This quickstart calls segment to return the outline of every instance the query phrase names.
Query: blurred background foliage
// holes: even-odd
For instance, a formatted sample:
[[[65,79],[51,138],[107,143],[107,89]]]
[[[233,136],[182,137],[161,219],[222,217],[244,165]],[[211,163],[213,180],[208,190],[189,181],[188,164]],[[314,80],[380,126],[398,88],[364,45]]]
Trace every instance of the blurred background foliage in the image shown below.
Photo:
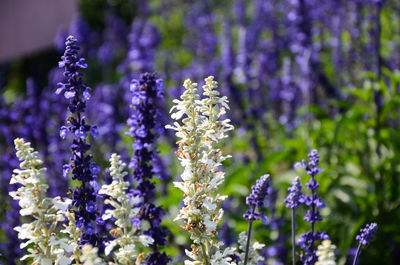
[[[209,75],[214,75],[220,84],[222,93],[229,97],[231,109],[227,114],[236,128],[223,147],[225,153],[233,156],[224,164],[227,176],[222,192],[231,197],[224,207],[226,212],[219,236],[227,243],[232,242],[232,237],[248,227],[242,216],[246,209],[244,202],[251,186],[261,174],[271,174],[274,188],[267,202],[269,225],[256,224],[255,238],[268,246],[263,254],[266,258],[265,264],[287,264],[289,256],[290,214],[283,202],[292,179],[298,174],[304,183],[308,180],[305,172],[293,169],[293,163],[303,160],[311,149],[319,149],[323,173],[317,178],[321,185],[319,191],[327,206],[321,213],[324,218],[318,225],[318,230],[327,232],[338,247],[338,264],[350,264],[356,243],[354,238],[365,223],[376,222],[379,228],[375,241],[363,252],[360,264],[398,264],[400,252],[400,185],[400,133],[399,129],[400,99],[399,91],[400,73],[400,2],[393,0],[256,0],[252,1],[240,0],[203,1],[163,0],[140,1],[130,0],[79,0],[80,12],[68,28],[61,28],[55,39],[54,49],[0,65],[1,110],[0,117],[1,179],[1,218],[3,222],[0,238],[3,264],[14,264],[19,259],[6,259],[19,255],[18,245],[10,228],[19,219],[7,193],[12,168],[17,166],[13,153],[12,138],[23,137],[32,142],[46,160],[48,171],[48,181],[52,188],[53,195],[66,193],[65,182],[61,175],[63,161],[68,161],[68,143],[59,140],[58,131],[65,117],[66,108],[62,99],[53,94],[62,77],[56,67],[67,35],[72,33],[81,42],[83,56],[89,60],[85,80],[95,91],[88,110],[89,120],[99,126],[101,138],[94,140],[96,162],[102,166],[103,178],[107,178],[107,159],[111,152],[120,152],[126,160],[132,154],[130,138],[124,135],[127,129],[125,122],[129,115],[129,81],[142,72],[155,70],[164,81],[166,104],[160,107],[163,113],[162,124],[170,123],[167,113],[173,99],[182,91],[182,82],[186,77],[199,82]],[[175,140],[171,132],[162,131],[159,146],[168,179],[158,180],[159,202],[167,212],[164,223],[173,231],[166,250],[179,263],[188,239],[172,221],[178,210],[182,196],[171,183],[182,171],[174,156]],[[305,211],[300,209],[297,217],[298,233],[307,231],[309,227],[302,219]]]

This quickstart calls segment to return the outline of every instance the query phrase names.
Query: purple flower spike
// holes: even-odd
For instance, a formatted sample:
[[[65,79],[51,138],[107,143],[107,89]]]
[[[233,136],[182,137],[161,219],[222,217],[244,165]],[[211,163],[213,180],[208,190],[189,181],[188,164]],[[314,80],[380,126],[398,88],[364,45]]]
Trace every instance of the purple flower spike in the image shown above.
[[[311,191],[311,195],[305,193],[302,197],[302,202],[309,207],[304,218],[304,220],[311,224],[311,229],[309,232],[302,234],[298,241],[298,245],[302,248],[303,252],[300,256],[301,260],[304,265],[314,265],[318,258],[316,254],[316,250],[314,248],[314,242],[320,240],[328,238],[325,232],[321,232],[315,231],[315,225],[317,221],[321,221],[322,219],[318,210],[320,208],[326,207],[325,206],[320,197],[318,197],[316,192],[319,186],[319,184],[315,178],[322,170],[318,168],[319,164],[319,156],[318,151],[314,149],[308,155],[309,162],[304,161],[296,163],[294,167],[302,167],[306,170],[307,174],[311,177],[308,183],[305,184],[307,188]],[[287,201],[291,195],[289,194]]]
[[[268,190],[270,186],[270,180],[269,175],[262,175],[258,181],[257,179],[256,185],[253,185],[251,194],[246,198],[246,202],[248,206],[255,207],[261,207],[264,205],[264,201],[266,197],[268,194]]]
[[[92,156],[89,152],[90,148],[87,137],[90,130],[94,136],[97,136],[97,127],[88,125],[86,122],[84,113],[86,108],[86,102],[90,97],[90,88],[83,84],[81,69],[88,67],[84,59],[79,57],[78,53],[79,49],[77,41],[73,36],[69,36],[66,41],[66,46],[65,51],[59,66],[64,68],[64,75],[67,80],[63,83],[59,83],[56,95],[64,91],[64,95],[69,101],[68,107],[70,114],[67,120],[67,125],[61,127],[60,136],[64,139],[69,131],[75,136],[71,149],[72,156],[69,164],[63,165],[63,175],[66,179],[70,171],[72,172],[72,179],[80,181],[82,184],[73,191],[73,205],[78,227],[85,227],[79,242],[81,245],[90,244],[98,248],[102,252],[104,248],[103,240],[98,232],[100,227],[96,221],[101,215],[96,205],[96,201],[98,197],[97,193],[99,185],[96,180],[96,175],[101,169],[93,162],[91,162]]]
[[[366,224],[365,228],[360,229],[360,234],[356,236],[356,240],[360,241],[353,261],[353,265],[359,264],[358,263],[358,261],[361,253],[361,249],[362,245],[369,245],[369,244],[372,239],[378,228],[377,224],[376,223]]]
[[[264,202],[266,197],[269,193],[271,186],[271,181],[269,175],[263,175],[256,181],[256,185],[252,185],[252,191],[246,199],[246,204],[250,206],[250,210],[247,211],[244,215],[244,217],[249,223],[247,235],[247,241],[244,260],[244,265],[247,265],[248,256],[249,252],[250,238],[251,240],[252,225],[253,221],[261,219],[264,224],[268,224],[268,220],[264,213],[260,211],[261,212],[256,212],[256,208],[264,207]]]
[[[132,108],[131,115],[127,122],[130,128],[128,133],[135,139],[133,146],[134,154],[128,166],[133,169],[133,178],[138,182],[135,195],[139,196],[143,199],[139,206],[141,207],[139,218],[150,223],[150,228],[143,232],[154,239],[152,246],[153,251],[146,259],[145,264],[153,264],[164,265],[168,263],[170,259],[165,253],[160,253],[158,247],[166,244],[167,229],[160,225],[162,216],[164,215],[164,211],[153,203],[153,198],[155,194],[155,187],[151,179],[154,176],[160,178],[162,173],[155,169],[152,163],[153,160],[161,161],[157,157],[157,152],[155,144],[158,136],[156,129],[159,125],[160,116],[157,105],[162,99],[160,89],[160,82],[155,73],[146,73],[141,75],[140,80],[132,80],[130,89],[132,93],[131,106]]]
[[[360,229],[361,234],[357,235],[356,238],[362,245],[369,245],[369,244],[372,239],[378,228],[377,224],[376,223],[366,224],[365,228]]]
[[[256,208],[259,207],[263,207],[266,196],[268,195],[271,184],[270,183],[270,179],[269,175],[263,175],[256,181],[256,185],[253,185],[251,194],[246,198],[246,204],[250,206],[250,210],[249,210],[244,214],[244,218],[248,221],[253,221],[261,219],[264,223],[268,223],[267,218],[264,214],[263,212],[256,212]]]
[[[304,201],[304,196],[302,193],[302,189],[301,182],[299,177],[297,177],[293,180],[292,185],[289,189],[288,188],[289,194],[285,200],[286,206],[288,208],[296,208],[301,205]]]

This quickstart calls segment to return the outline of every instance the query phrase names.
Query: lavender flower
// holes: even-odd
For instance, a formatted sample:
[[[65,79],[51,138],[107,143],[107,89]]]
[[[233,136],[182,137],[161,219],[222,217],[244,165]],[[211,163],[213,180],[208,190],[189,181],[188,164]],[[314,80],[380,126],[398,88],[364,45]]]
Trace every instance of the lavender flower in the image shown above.
[[[261,218],[262,221],[265,222],[267,221],[266,217],[263,212],[256,212],[256,208],[258,207],[262,207],[264,205],[264,201],[267,195],[268,195],[268,191],[270,186],[270,179],[269,175],[264,175],[260,177],[260,179],[256,181],[256,185],[253,185],[251,194],[246,198],[246,204],[250,206],[251,210],[249,210],[245,213],[244,218],[249,221],[252,221],[257,220]]]
[[[292,209],[291,214],[292,236],[292,264],[294,265],[296,264],[295,245],[295,208],[296,208],[301,205],[300,204],[304,202],[303,196],[304,198],[304,196],[301,191],[302,189],[301,183],[299,177],[296,177],[293,181],[292,185],[293,186],[288,189],[290,193],[289,194],[287,198],[285,199],[286,207]]]
[[[301,182],[299,177],[297,177],[293,180],[292,185],[289,189],[288,188],[289,194],[285,200],[286,206],[288,208],[296,208],[300,206],[304,201],[303,197],[302,190]]]
[[[160,226],[161,218],[164,214],[161,208],[154,205],[153,200],[155,192],[155,187],[151,180],[152,177],[158,173],[154,168],[151,162],[157,155],[155,144],[157,136],[157,127],[160,127],[157,121],[159,115],[156,103],[163,99],[163,90],[162,81],[158,79],[155,73],[144,73],[139,80],[132,80],[131,89],[133,95],[131,104],[132,108],[131,116],[127,122],[130,127],[129,132],[135,141],[133,145],[134,154],[128,167],[133,168],[133,178],[138,182],[137,187],[137,195],[143,198],[139,215],[140,219],[149,222],[150,226],[144,233],[154,239],[152,246],[153,252],[146,259],[149,264],[167,264],[169,260],[168,256],[164,253],[159,253],[158,247],[166,244],[166,237],[168,233],[165,227]]]
[[[357,240],[363,245],[369,245],[370,241],[372,240],[374,235],[376,232],[378,227],[376,223],[370,223],[372,224],[367,224],[366,227],[360,230],[361,234],[356,236],[356,240]]]
[[[96,165],[91,161],[92,155],[86,153],[90,150],[90,145],[86,138],[89,132],[95,130],[95,127],[87,124],[84,115],[86,105],[86,101],[90,98],[90,88],[84,85],[82,81],[82,74],[80,70],[88,67],[84,59],[78,56],[78,50],[77,41],[73,36],[69,36],[66,41],[66,49],[61,61],[59,63],[59,67],[65,69],[64,74],[67,78],[66,82],[58,84],[57,95],[64,91],[64,97],[69,100],[68,108],[71,113],[67,120],[67,126],[61,128],[60,135],[65,135],[70,134],[75,136],[72,145],[72,157],[70,163],[64,167],[64,173],[68,173],[70,169],[72,172],[72,178],[81,182],[81,185],[73,191],[73,204],[75,208],[76,227],[83,228],[82,236],[80,240],[80,245],[90,244],[99,248],[101,252],[104,248],[103,242],[96,229],[96,221],[100,216],[96,207],[97,191],[99,185],[96,180],[98,171]]]
[[[356,265],[360,255],[362,245],[369,245],[369,244],[372,239],[378,228],[377,224],[376,223],[366,224],[365,228],[360,229],[360,234],[356,236],[356,240],[360,242],[359,243],[356,254],[354,260],[353,265]]]
[[[247,237],[247,243],[245,249],[244,261],[244,265],[247,264],[250,247],[251,234],[252,230],[252,225],[253,221],[260,219],[265,223],[267,222],[267,219],[263,212],[256,212],[256,208],[264,206],[264,201],[268,193],[270,186],[270,179],[269,175],[263,175],[256,181],[256,185],[253,185],[251,194],[246,198],[246,204],[250,206],[250,210],[249,210],[244,214],[244,218],[249,222]]]
[[[304,220],[311,223],[311,231],[308,232],[301,235],[300,240],[299,238],[298,243],[303,250],[303,253],[301,253],[301,260],[304,265],[313,265],[318,259],[316,252],[314,248],[314,242],[318,240],[325,239],[329,239],[325,232],[321,233],[317,231],[315,233],[315,222],[323,220],[319,213],[318,208],[322,208],[326,206],[318,196],[317,197],[316,190],[318,189],[319,185],[315,178],[322,170],[318,168],[319,162],[319,156],[318,151],[314,149],[308,155],[309,161],[307,164],[304,160],[301,162],[295,164],[295,167],[301,166],[306,170],[308,175],[311,177],[310,181],[305,185],[311,192],[311,196],[307,194],[304,195],[304,203],[312,209],[307,210]]]

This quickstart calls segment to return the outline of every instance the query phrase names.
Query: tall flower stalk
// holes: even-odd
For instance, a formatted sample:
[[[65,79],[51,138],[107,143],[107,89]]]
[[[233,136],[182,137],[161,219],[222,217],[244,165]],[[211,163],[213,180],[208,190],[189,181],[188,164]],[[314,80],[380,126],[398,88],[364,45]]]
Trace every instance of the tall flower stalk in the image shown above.
[[[61,127],[60,134],[61,138],[65,138],[70,132],[74,137],[72,147],[72,157],[69,164],[63,165],[63,173],[64,177],[68,177],[69,172],[72,171],[72,179],[80,181],[81,185],[76,188],[73,192],[73,203],[76,222],[76,226],[83,229],[81,238],[79,243],[82,245],[89,244],[99,248],[100,252],[104,248],[101,236],[97,233],[96,226],[96,222],[103,225],[103,221],[97,208],[96,202],[99,185],[96,179],[100,169],[92,160],[92,155],[87,152],[91,149],[87,138],[89,131],[96,138],[98,134],[97,126],[87,124],[84,114],[86,106],[86,101],[91,98],[90,88],[83,84],[81,69],[87,68],[86,60],[78,56],[79,47],[76,40],[73,36],[69,36],[66,41],[66,48],[58,67],[64,68],[64,74],[67,78],[66,82],[58,84],[57,94],[64,93],[64,97],[69,100],[68,108],[71,113],[67,119],[67,125]]]
[[[353,265],[356,265],[358,260],[361,253],[361,249],[362,245],[369,245],[369,244],[372,239],[378,228],[377,224],[376,223],[366,224],[365,228],[361,229],[360,230],[361,233],[355,237],[357,241],[358,239],[359,243],[355,257],[353,263]]]
[[[217,147],[221,140],[227,137],[227,132],[233,129],[229,119],[221,120],[228,106],[226,97],[220,97],[217,89],[217,83],[212,76],[205,79],[206,83],[203,87],[203,99],[201,99],[197,88],[197,84],[188,79],[184,81],[185,92],[180,96],[181,100],[174,99],[175,104],[171,109],[173,119],[182,122],[174,122],[174,126],[168,125],[167,128],[175,130],[178,141],[179,149],[175,152],[184,169],[181,175],[182,182],[173,182],[175,186],[184,192],[183,206],[175,220],[184,220],[184,225],[180,227],[190,233],[190,238],[193,242],[191,249],[185,251],[190,260],[185,261],[186,265],[202,264],[206,265],[217,264],[231,264],[231,256],[234,252],[234,248],[227,248],[222,252],[220,248],[220,243],[216,242],[217,226],[223,215],[223,210],[217,206],[228,196],[222,196],[216,193],[218,188],[224,180],[224,172],[219,170],[221,163],[229,156],[222,156],[222,150]]]
[[[134,154],[128,167],[133,168],[133,177],[137,182],[136,193],[142,200],[140,207],[139,219],[148,222],[150,228],[143,232],[154,240],[151,246],[153,252],[146,258],[147,264],[156,264],[161,265],[169,263],[170,259],[165,253],[160,253],[159,246],[165,245],[168,232],[166,228],[160,225],[164,212],[161,207],[157,207],[154,203],[155,187],[151,179],[155,175],[159,176],[160,172],[153,166],[152,161],[157,160],[157,151],[155,143],[158,135],[156,130],[161,127],[158,121],[159,115],[157,103],[163,99],[163,87],[162,80],[157,78],[156,73],[146,73],[141,75],[140,80],[133,80],[131,84],[131,90],[133,93],[131,104],[132,112],[128,121],[129,129],[129,133],[134,140],[133,148]]]
[[[265,199],[268,193],[270,186],[270,179],[269,175],[262,175],[258,181],[257,179],[256,185],[252,186],[252,191],[250,195],[246,199],[246,203],[250,206],[250,210],[248,210],[244,216],[247,221],[249,222],[247,236],[247,241],[245,249],[244,265],[247,265],[251,237],[252,227],[253,221],[261,219],[265,224],[267,220],[265,216],[262,211],[257,212],[257,208],[263,207]]]
[[[295,208],[299,207],[301,203],[305,202],[304,201],[304,198],[301,190],[302,190],[301,182],[299,177],[297,177],[292,181],[292,186],[288,189],[289,193],[289,194],[285,200],[286,206],[287,208],[291,208],[291,224],[292,252],[292,264],[295,265],[296,263],[296,257],[295,230]]]
[[[301,255],[301,260],[304,265],[314,265],[318,259],[314,245],[315,242],[322,239],[329,239],[325,232],[315,231],[315,226],[316,222],[322,220],[318,209],[326,206],[322,201],[317,195],[316,190],[318,189],[319,185],[315,178],[322,170],[318,168],[319,162],[319,156],[318,151],[314,149],[308,155],[309,162],[304,161],[296,163],[295,167],[301,166],[306,170],[308,175],[311,177],[308,183],[306,183],[306,187],[311,191],[311,195],[304,194],[304,202],[310,209],[306,213],[304,220],[311,224],[311,229],[309,232],[302,234],[298,242],[302,249],[303,249],[303,253]]]
[[[141,262],[142,255],[140,255],[139,243],[144,246],[147,246],[153,243],[153,239],[148,236],[138,234],[140,227],[140,221],[137,217],[141,208],[137,206],[140,198],[132,196],[132,194],[128,192],[130,185],[129,181],[124,181],[124,177],[128,174],[125,170],[126,164],[121,161],[119,156],[113,153],[110,159],[111,166],[110,169],[110,173],[112,177],[112,183],[108,185],[103,185],[99,193],[110,196],[104,203],[111,205],[113,209],[107,209],[103,217],[104,220],[114,218],[116,227],[110,231],[115,238],[115,239],[109,242],[105,249],[105,254],[108,255],[113,251],[114,252],[115,260],[122,265],[130,265],[135,259],[137,264]],[[116,250],[112,250],[117,247],[120,247]]]
[[[38,152],[34,151],[29,142],[25,143],[23,139],[17,139],[14,141],[17,152],[17,156],[20,161],[20,169],[15,169],[9,184],[17,183],[21,185],[17,191],[10,192],[10,196],[15,200],[18,200],[21,208],[20,215],[25,216],[32,217],[31,223],[25,223],[14,228],[18,233],[18,238],[26,241],[21,244],[21,248],[27,248],[27,254],[20,259],[24,260],[28,258],[33,258],[33,264],[49,265],[53,264],[60,265],[68,265],[71,261],[69,255],[72,250],[68,244],[66,238],[61,238],[58,230],[59,224],[65,220],[63,212],[67,210],[71,201],[69,200],[62,201],[59,197],[51,198],[46,197],[48,185],[43,183],[46,169],[42,167],[43,162],[39,157]]]

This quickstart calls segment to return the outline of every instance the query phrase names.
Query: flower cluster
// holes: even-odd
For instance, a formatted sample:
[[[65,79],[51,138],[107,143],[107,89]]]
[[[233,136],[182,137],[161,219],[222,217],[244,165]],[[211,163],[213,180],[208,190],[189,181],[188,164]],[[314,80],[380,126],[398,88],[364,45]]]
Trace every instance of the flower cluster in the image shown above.
[[[256,185],[253,185],[251,194],[246,198],[246,201],[247,205],[251,207],[251,210],[248,210],[244,216],[246,220],[251,221],[257,220],[260,218],[265,223],[267,223],[267,219],[263,212],[256,212],[256,208],[258,207],[262,207],[264,206],[264,202],[269,190],[270,186],[270,179],[269,175],[263,175],[256,181]]]
[[[311,177],[309,182],[305,186],[311,191],[311,195],[305,194],[303,198],[306,205],[312,209],[307,210],[304,220],[311,223],[311,229],[309,232],[302,234],[298,242],[298,243],[304,251],[301,255],[301,260],[304,265],[313,265],[317,260],[316,250],[314,248],[314,242],[323,239],[329,239],[325,232],[321,232],[315,231],[315,223],[322,220],[318,209],[326,206],[322,201],[317,195],[316,190],[318,189],[319,185],[315,178],[322,170],[318,168],[319,162],[319,156],[318,151],[314,149],[308,155],[309,162],[307,163],[303,160],[302,162],[296,163],[295,167],[301,166],[306,170],[308,175]]]
[[[293,180],[292,185],[289,189],[288,187],[289,194],[286,198],[284,202],[286,203],[286,207],[289,208],[296,208],[300,206],[304,201],[304,196],[302,193],[302,187],[301,182],[299,177],[297,177]]]
[[[121,161],[119,156],[112,154],[110,161],[111,165],[110,169],[110,173],[112,177],[112,183],[108,185],[103,185],[98,193],[110,196],[109,199],[105,200],[105,204],[111,205],[113,209],[107,209],[103,217],[103,221],[112,218],[115,222],[116,227],[111,230],[111,234],[116,238],[110,242],[107,243],[105,250],[105,254],[108,255],[112,252],[114,248],[119,247],[114,253],[115,258],[118,264],[125,265],[132,264],[132,260],[137,260],[140,256],[138,242],[142,245],[147,246],[153,243],[153,239],[146,235],[142,235],[138,236],[138,232],[140,228],[140,221],[138,215],[141,207],[137,207],[140,199],[133,196],[128,192],[130,185],[129,181],[124,181],[124,176],[128,174],[124,169],[127,165]]]
[[[365,245],[369,245],[369,244],[372,239],[378,228],[377,224],[376,223],[366,224],[365,228],[360,229],[360,234],[356,236],[356,240],[358,240],[360,244]]]
[[[80,259],[83,265],[106,265],[106,264],[98,255],[98,249],[93,247],[90,245],[85,245],[82,249],[82,255]]]
[[[360,234],[356,236],[356,240],[360,241],[359,242],[357,250],[353,261],[353,265],[357,265],[358,263],[359,257],[361,253],[361,249],[362,245],[369,245],[369,244],[372,239],[378,228],[377,224],[375,223],[370,223],[372,224],[367,224],[364,228],[360,229]]]
[[[146,259],[150,264],[168,264],[169,259],[165,253],[159,253],[158,247],[166,244],[167,229],[160,225],[161,218],[164,213],[162,209],[154,204],[153,199],[155,192],[155,187],[151,180],[154,175],[159,176],[161,173],[153,165],[154,161],[158,161],[157,152],[155,144],[157,137],[157,131],[160,127],[159,120],[159,113],[157,105],[163,98],[163,84],[161,79],[157,79],[156,73],[146,73],[141,75],[140,80],[133,80],[131,84],[132,97],[131,104],[132,112],[128,121],[129,129],[129,133],[135,140],[133,146],[134,154],[128,167],[133,168],[133,177],[137,182],[136,192],[135,195],[141,197],[140,210],[139,219],[149,223],[149,229],[143,232],[154,240],[152,246],[153,252]],[[158,260],[157,263],[151,262],[149,260]]]
[[[247,243],[244,249],[244,257],[242,260],[244,261],[244,265],[251,264],[254,257],[251,257],[250,246],[252,228],[252,224],[254,220],[258,220],[260,217],[263,223],[267,224],[267,219],[263,212],[256,212],[256,207],[264,207],[265,199],[268,194],[271,187],[269,175],[262,175],[260,179],[256,181],[256,185],[252,185],[252,191],[246,199],[246,203],[250,206],[250,210],[249,210],[244,214],[244,218],[249,222],[247,237]]]
[[[66,49],[61,61],[59,63],[59,67],[64,69],[64,74],[67,78],[66,82],[58,84],[57,94],[64,92],[64,97],[69,100],[68,108],[71,113],[67,120],[67,126],[62,126],[60,133],[61,138],[65,138],[70,133],[74,135],[72,146],[72,157],[69,164],[64,165],[63,170],[64,177],[67,177],[70,171],[72,171],[72,178],[81,182],[81,185],[73,191],[73,204],[76,208],[75,212],[76,224],[77,228],[83,228],[80,244],[91,244],[102,249],[102,240],[95,228],[96,222],[101,225],[103,222],[99,215],[96,202],[99,185],[96,179],[100,169],[94,162],[91,162],[92,155],[88,154],[90,147],[87,138],[89,131],[95,138],[98,134],[97,126],[91,126],[87,124],[84,114],[87,100],[91,97],[90,91],[91,89],[83,84],[81,70],[87,67],[84,59],[78,56],[78,50],[77,41],[73,36],[69,36],[66,41]]]
[[[321,244],[318,247],[316,254],[318,258],[318,261],[314,264],[317,265],[336,265],[335,258],[335,253],[336,246],[331,244],[331,241],[329,240],[323,240]]]
[[[32,258],[35,264],[51,265],[52,264],[68,265],[71,261],[69,255],[72,250],[68,244],[67,239],[60,237],[60,233],[57,233],[58,225],[65,220],[63,213],[69,206],[71,202],[70,200],[61,201],[60,197],[50,198],[46,197],[47,185],[43,184],[45,168],[41,167],[43,163],[36,152],[31,147],[29,142],[25,143],[23,139],[15,139],[15,145],[20,163],[20,169],[15,169],[10,184],[18,183],[22,186],[16,191],[9,193],[14,200],[18,200],[21,208],[19,215],[33,217],[33,221],[29,223],[25,223],[15,228],[18,233],[18,238],[26,241],[21,244],[21,248],[27,248],[28,253],[21,260]]]
[[[183,206],[175,220],[184,220],[183,229],[189,232],[191,240],[193,241],[192,250],[186,250],[186,254],[192,259],[184,261],[186,265],[207,264],[231,264],[232,259],[228,256],[233,254],[233,248],[227,248],[221,252],[219,243],[214,241],[217,234],[217,226],[223,215],[223,210],[217,207],[227,197],[216,194],[217,189],[222,183],[224,179],[224,172],[220,171],[221,162],[227,158],[217,146],[220,141],[227,137],[227,132],[233,129],[228,119],[220,120],[221,116],[225,114],[225,110],[228,106],[226,97],[220,97],[219,92],[215,90],[217,83],[212,76],[205,79],[206,83],[203,87],[203,100],[198,93],[197,84],[191,82],[188,78],[184,83],[185,91],[181,96],[181,100],[175,99],[171,117],[176,120],[182,120],[182,124],[175,121],[173,126],[169,125],[166,127],[176,131],[179,147],[176,154],[184,169],[181,182],[174,182],[175,186],[182,190],[184,194]]]

